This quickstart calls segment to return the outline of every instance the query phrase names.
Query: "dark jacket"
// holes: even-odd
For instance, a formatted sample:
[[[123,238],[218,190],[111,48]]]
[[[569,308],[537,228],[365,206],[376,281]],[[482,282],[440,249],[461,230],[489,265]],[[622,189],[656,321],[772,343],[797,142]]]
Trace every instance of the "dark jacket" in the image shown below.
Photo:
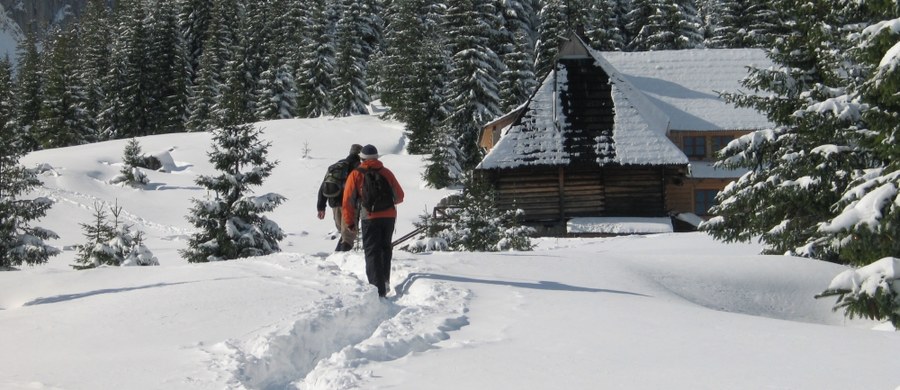
[[[324,182],[320,184],[317,196],[317,211],[324,211],[327,203],[328,207],[334,208],[342,206],[343,193],[332,198],[325,197],[323,193]],[[356,154],[350,154],[344,159],[350,163],[348,166],[348,175],[356,169],[360,164],[360,157]]]

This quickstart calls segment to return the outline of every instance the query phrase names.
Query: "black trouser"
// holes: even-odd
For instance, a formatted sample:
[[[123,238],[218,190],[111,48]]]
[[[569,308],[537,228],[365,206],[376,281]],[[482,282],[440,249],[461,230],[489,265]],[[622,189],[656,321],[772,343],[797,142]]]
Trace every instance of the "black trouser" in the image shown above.
[[[374,219],[364,219],[361,224],[363,242],[366,264],[366,274],[369,283],[376,286],[378,289],[379,296],[386,296],[386,285],[390,280],[390,276],[392,253],[392,236],[395,224],[395,218],[376,218]]]

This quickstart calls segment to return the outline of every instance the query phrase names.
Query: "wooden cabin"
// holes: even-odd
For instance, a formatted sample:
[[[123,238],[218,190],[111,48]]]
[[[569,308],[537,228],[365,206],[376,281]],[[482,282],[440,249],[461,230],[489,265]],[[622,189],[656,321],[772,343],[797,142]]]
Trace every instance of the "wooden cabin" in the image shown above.
[[[522,209],[525,223],[534,227],[543,235],[573,234],[572,222],[596,221],[607,223],[634,218],[667,220],[676,231],[680,220],[696,220],[705,215],[716,193],[743,172],[715,170],[712,166],[715,151],[731,140],[750,131],[770,126],[765,117],[751,110],[734,108],[718,98],[718,91],[737,90],[749,64],[764,65],[770,63],[761,50],[693,50],[626,53],[593,51],[575,34],[561,47],[555,68],[525,104],[483,127],[480,144],[487,152],[477,170],[492,182],[498,195],[498,206],[504,209]],[[685,215],[693,216],[689,218],[670,218]]]

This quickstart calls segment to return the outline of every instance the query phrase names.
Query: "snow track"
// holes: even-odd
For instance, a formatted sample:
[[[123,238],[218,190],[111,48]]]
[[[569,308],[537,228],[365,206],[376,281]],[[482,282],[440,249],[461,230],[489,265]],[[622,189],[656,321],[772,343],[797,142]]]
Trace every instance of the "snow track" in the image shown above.
[[[115,203],[106,201],[100,198],[89,194],[58,188],[52,188],[45,186],[35,190],[37,195],[50,199],[57,203],[64,203],[93,213],[95,209],[95,204],[100,204],[108,214],[109,208],[115,206]],[[124,219],[124,223],[134,226],[138,226],[142,228],[153,229],[163,233],[170,238],[188,237],[193,231],[165,224],[158,223],[150,221],[131,212],[123,208],[119,216]]]
[[[310,305],[313,309],[299,314],[297,320],[280,330],[244,341],[232,340],[218,344],[206,350],[214,356],[212,367],[219,371],[231,371],[230,387],[242,389],[347,389],[364,387],[366,379],[373,371],[372,363],[393,361],[413,353],[436,349],[438,343],[449,338],[450,333],[468,324],[467,310],[471,293],[441,281],[407,279],[398,285],[402,289],[386,299],[378,298],[375,289],[359,278],[360,265],[364,263],[360,253],[333,254],[328,258],[339,271],[335,277],[351,280],[352,291],[343,296],[332,296]],[[395,280],[405,277],[410,265],[395,260]]]

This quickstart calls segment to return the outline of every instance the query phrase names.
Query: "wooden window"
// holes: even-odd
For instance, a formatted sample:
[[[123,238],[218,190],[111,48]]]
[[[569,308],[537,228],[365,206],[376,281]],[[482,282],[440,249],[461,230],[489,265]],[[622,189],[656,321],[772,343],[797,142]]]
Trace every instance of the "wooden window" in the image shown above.
[[[730,135],[725,135],[721,136],[712,136],[712,151],[717,152],[724,148],[730,142],[735,138]]]
[[[694,195],[694,205],[695,214],[702,216],[708,215],[710,208],[715,205],[715,198],[718,192],[717,190],[695,190]]]
[[[683,139],[683,150],[687,157],[697,159],[701,159],[706,157],[706,141],[705,137],[701,136],[685,136]]]

